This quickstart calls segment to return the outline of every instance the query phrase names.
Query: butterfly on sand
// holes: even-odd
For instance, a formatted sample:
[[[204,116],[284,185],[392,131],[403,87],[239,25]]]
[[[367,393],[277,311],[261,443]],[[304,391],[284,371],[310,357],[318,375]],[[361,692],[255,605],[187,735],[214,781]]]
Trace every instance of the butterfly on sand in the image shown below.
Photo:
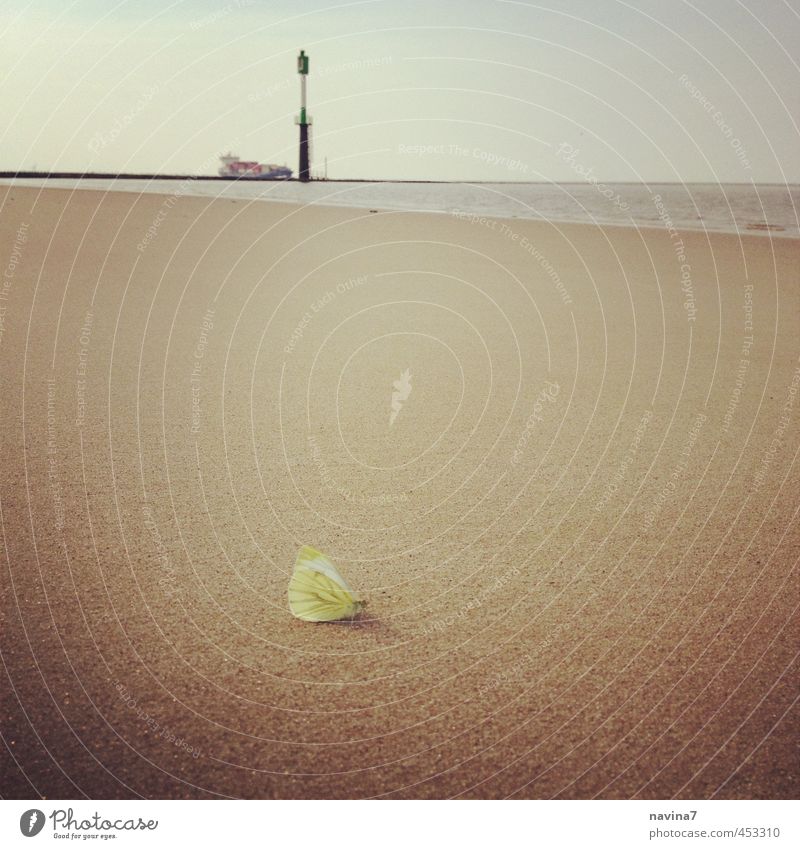
[[[316,622],[328,622],[346,619],[353,619],[367,604],[355,595],[334,565],[325,555],[309,546],[303,546],[298,553],[294,571],[288,587],[288,598],[290,612],[299,619]]]

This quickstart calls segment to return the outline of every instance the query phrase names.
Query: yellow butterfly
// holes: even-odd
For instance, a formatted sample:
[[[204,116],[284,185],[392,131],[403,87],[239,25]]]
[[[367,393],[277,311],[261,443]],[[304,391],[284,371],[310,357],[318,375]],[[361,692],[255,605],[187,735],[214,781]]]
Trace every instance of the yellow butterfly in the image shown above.
[[[331,561],[323,554],[309,546],[303,546],[298,553],[294,571],[288,587],[289,609],[294,616],[306,621],[325,622],[354,618],[358,612],[366,606],[366,602],[360,599],[354,594]]]

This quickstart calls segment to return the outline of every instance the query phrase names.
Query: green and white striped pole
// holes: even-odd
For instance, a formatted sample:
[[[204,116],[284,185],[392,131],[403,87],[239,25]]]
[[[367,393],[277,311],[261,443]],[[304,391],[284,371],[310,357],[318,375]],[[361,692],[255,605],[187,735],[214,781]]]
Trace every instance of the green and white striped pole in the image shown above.
[[[310,181],[309,164],[308,128],[310,123],[306,111],[306,83],[309,67],[309,58],[302,49],[298,57],[298,73],[301,77],[301,109],[298,121],[300,129],[299,174],[299,180],[305,182]]]

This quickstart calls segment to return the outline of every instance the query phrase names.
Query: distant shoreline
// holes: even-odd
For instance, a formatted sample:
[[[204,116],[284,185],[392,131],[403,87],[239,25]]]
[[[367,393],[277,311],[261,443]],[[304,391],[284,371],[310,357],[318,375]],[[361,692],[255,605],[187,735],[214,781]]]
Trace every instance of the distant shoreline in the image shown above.
[[[249,183],[302,182],[296,177],[280,179],[257,179],[210,175],[91,172],[0,171],[0,179],[100,179],[123,180],[163,180],[220,181]],[[433,180],[344,178],[334,179],[311,179],[310,183],[375,183],[472,185],[504,183],[510,185],[580,185],[586,182],[581,180],[553,181],[453,180]],[[741,186],[750,185],[763,186],[800,187],[800,183],[762,182],[743,181],[739,182],[681,181],[612,181],[608,184],[617,185],[708,185],[719,186],[730,185]]]

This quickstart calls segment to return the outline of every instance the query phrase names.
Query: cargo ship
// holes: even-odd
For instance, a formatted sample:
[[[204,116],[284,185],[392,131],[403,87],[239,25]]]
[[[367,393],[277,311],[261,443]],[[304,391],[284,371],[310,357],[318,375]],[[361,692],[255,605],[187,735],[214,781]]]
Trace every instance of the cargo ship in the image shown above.
[[[226,177],[240,179],[265,180],[277,180],[290,179],[293,171],[285,165],[267,164],[250,161],[241,161],[237,155],[229,153],[220,157],[221,165],[218,172],[220,177]]]

